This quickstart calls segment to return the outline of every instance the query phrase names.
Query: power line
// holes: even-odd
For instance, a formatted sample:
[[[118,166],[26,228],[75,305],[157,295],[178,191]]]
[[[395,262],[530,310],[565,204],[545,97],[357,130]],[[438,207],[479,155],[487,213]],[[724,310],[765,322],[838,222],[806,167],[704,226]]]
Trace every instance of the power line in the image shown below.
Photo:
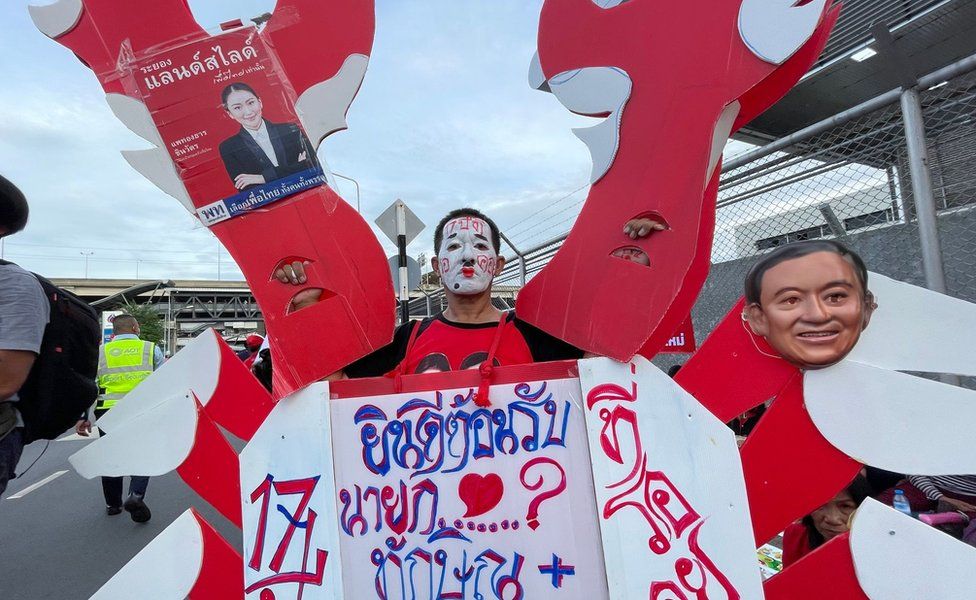
[[[43,248],[51,248],[79,250],[93,250],[114,251],[137,252],[162,253],[179,253],[202,254],[208,254],[210,250],[203,250],[199,251],[193,250],[174,250],[155,248],[133,248],[111,247],[87,246],[76,246],[48,244],[42,244],[19,242],[8,242],[7,246],[25,246]]]
[[[590,185],[589,183],[584,183],[584,184],[572,191],[528,216],[529,217],[520,218],[520,222],[516,224],[507,230],[506,234],[511,238],[514,233],[526,225],[530,223],[532,218],[553,207],[559,203],[569,198]]]
[[[217,265],[218,261],[193,261],[161,260],[129,258],[90,258],[90,263],[103,262],[128,263],[133,263],[137,261],[144,263],[171,265]],[[44,255],[25,254],[17,253],[12,257],[19,258],[25,258],[65,261],[85,262],[85,258]]]

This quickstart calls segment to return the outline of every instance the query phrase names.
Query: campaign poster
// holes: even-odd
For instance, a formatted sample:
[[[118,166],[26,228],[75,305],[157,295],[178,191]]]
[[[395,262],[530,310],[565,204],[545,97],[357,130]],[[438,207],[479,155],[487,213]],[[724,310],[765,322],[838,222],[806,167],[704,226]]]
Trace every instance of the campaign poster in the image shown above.
[[[142,98],[195,207],[199,219],[208,226],[280,200],[326,182],[311,142],[302,127],[294,108],[295,96],[272,52],[254,27],[248,27],[141,56],[123,57],[122,66],[127,93]]]

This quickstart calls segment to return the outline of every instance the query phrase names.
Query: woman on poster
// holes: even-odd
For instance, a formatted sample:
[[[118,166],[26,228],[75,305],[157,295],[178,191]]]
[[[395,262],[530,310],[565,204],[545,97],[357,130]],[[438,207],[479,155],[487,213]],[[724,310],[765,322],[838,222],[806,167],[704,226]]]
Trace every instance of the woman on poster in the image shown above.
[[[221,95],[222,104],[228,115],[241,125],[239,132],[220,143],[219,152],[229,176],[238,190],[244,190],[257,185],[262,185],[305,170],[318,167],[318,162],[309,141],[300,126],[294,123],[273,123],[262,117],[263,104],[255,90],[246,83],[236,82],[225,87]]]

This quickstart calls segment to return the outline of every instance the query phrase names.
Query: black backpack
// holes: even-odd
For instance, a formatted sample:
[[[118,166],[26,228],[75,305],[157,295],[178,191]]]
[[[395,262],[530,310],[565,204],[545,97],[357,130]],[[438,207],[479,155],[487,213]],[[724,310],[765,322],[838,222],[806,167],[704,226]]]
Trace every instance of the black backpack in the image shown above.
[[[99,345],[101,340],[101,323],[94,309],[75,295],[59,288],[45,278],[34,274],[50,304],[50,320],[45,329],[38,356],[24,384],[18,392],[19,400],[16,405],[25,422],[25,443],[40,439],[54,439],[73,426],[98,397],[98,387],[96,381]],[[1,260],[0,264],[13,264]]]

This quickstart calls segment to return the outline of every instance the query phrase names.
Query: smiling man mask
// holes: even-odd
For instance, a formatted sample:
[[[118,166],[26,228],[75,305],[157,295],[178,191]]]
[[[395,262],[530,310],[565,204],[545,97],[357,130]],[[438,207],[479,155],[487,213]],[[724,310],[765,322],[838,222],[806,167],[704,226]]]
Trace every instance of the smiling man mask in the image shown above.
[[[489,290],[493,279],[501,269],[504,261],[498,255],[494,239],[496,235],[491,225],[484,219],[472,214],[457,216],[446,221],[440,231],[437,257],[434,268],[440,275],[446,291],[460,295],[477,295]]]
[[[867,270],[861,258],[839,243],[825,240],[817,240],[790,244],[777,249],[764,257],[750,270],[745,282],[746,305],[743,315],[753,333],[764,337],[781,356],[796,366],[808,369],[822,368],[839,362],[853,349],[876,306],[873,295],[867,288]]]

